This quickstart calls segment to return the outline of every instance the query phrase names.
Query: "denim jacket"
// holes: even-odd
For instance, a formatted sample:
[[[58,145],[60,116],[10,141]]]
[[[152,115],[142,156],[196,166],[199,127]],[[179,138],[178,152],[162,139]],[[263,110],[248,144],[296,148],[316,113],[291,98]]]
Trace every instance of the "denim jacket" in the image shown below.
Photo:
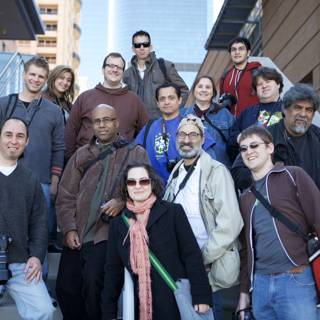
[[[221,130],[226,140],[230,139],[229,138],[229,131],[234,122],[234,117],[225,107],[217,111],[214,104],[211,104],[210,108],[206,113],[207,118],[216,126]],[[229,168],[232,165],[226,151],[226,142],[217,129],[216,129],[202,116],[201,120],[206,128],[206,132],[208,132],[217,143],[211,147],[215,153],[217,160],[225,165]],[[182,115],[192,114],[196,115],[194,108],[194,106],[189,106],[181,110]]]

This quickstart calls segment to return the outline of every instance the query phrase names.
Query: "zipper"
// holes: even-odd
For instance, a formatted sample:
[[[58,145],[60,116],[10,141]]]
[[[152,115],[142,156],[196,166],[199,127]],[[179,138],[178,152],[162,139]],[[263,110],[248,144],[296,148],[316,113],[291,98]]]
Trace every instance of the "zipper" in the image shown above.
[[[292,263],[296,266],[298,266],[298,264],[293,261],[293,260],[288,253],[281,239],[275,222],[275,218],[273,217],[272,216],[273,223],[277,236],[278,239],[280,243],[282,248],[284,251],[286,255],[290,261]],[[269,199],[268,183],[269,173],[266,178],[266,189],[268,202],[271,204],[270,197]]]
[[[250,287],[249,291],[251,292],[253,288],[253,280],[254,262],[254,254],[252,236],[252,221],[253,213],[254,209],[257,204],[257,200],[256,200],[251,210],[250,217],[250,223],[249,238],[250,242],[251,258],[251,264],[250,281]]]

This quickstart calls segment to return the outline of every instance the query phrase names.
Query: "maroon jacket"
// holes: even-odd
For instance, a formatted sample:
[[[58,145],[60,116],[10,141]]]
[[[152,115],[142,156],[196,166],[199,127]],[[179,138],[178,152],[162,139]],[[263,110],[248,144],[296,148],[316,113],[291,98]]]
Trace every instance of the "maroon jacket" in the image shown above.
[[[109,104],[115,108],[120,125],[119,130],[120,135],[131,141],[139,132],[149,119],[147,112],[143,103],[139,97],[134,93],[129,91],[127,87],[116,89],[110,89],[106,88],[99,83],[95,88],[84,92],[77,98],[69,116],[66,126],[65,135],[66,155],[69,159],[76,149],[88,143],[93,135],[93,131],[91,121],[91,112],[98,104]]]
[[[267,174],[266,185],[269,203],[294,222],[299,225],[304,233],[315,232],[320,236],[320,192],[310,176],[300,167],[286,166],[276,166]],[[244,228],[241,235],[243,247],[240,253],[241,259],[240,286],[242,292],[248,292],[251,286],[254,269],[254,253],[252,231],[252,217],[254,206],[256,199],[251,191],[247,190],[240,198],[240,207],[244,222]],[[284,224],[273,218],[279,239],[282,244],[286,254],[291,262],[296,266],[308,264],[308,260],[306,242],[294,232],[289,230]]]
[[[244,70],[237,70],[234,66],[230,69],[221,77],[220,82],[220,96],[224,93],[230,93],[237,98],[237,104],[232,107],[231,113],[237,116],[244,110],[248,107],[259,103],[259,100],[252,86],[252,72],[262,65],[258,62],[248,62]]]

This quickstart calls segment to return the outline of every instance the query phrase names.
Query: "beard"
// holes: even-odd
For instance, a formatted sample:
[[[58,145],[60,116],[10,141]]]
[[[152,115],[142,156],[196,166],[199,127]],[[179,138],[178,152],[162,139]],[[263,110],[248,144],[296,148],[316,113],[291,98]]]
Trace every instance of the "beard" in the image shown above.
[[[182,159],[192,159],[196,157],[201,153],[202,148],[201,144],[200,146],[193,146],[189,144],[178,144],[178,142],[176,146],[179,154]],[[192,149],[188,151],[183,151],[181,148],[185,146],[190,146]]]
[[[305,133],[308,129],[310,125],[308,125],[308,121],[305,118],[297,117],[296,120],[299,120],[304,122],[304,124],[294,124],[291,128],[291,130],[295,133],[300,135],[301,133],[301,135]]]

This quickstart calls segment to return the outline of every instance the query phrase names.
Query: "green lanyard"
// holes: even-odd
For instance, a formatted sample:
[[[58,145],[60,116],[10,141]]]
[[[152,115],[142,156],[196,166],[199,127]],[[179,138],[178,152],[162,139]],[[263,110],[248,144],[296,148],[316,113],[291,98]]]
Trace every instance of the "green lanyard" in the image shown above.
[[[159,274],[165,282],[173,292],[177,289],[177,286],[175,282],[171,276],[163,266],[161,263],[151,250],[149,248],[149,258],[151,263],[154,268]],[[128,228],[130,227],[129,220],[125,215],[126,214],[122,214],[122,218],[125,224],[126,224]]]

